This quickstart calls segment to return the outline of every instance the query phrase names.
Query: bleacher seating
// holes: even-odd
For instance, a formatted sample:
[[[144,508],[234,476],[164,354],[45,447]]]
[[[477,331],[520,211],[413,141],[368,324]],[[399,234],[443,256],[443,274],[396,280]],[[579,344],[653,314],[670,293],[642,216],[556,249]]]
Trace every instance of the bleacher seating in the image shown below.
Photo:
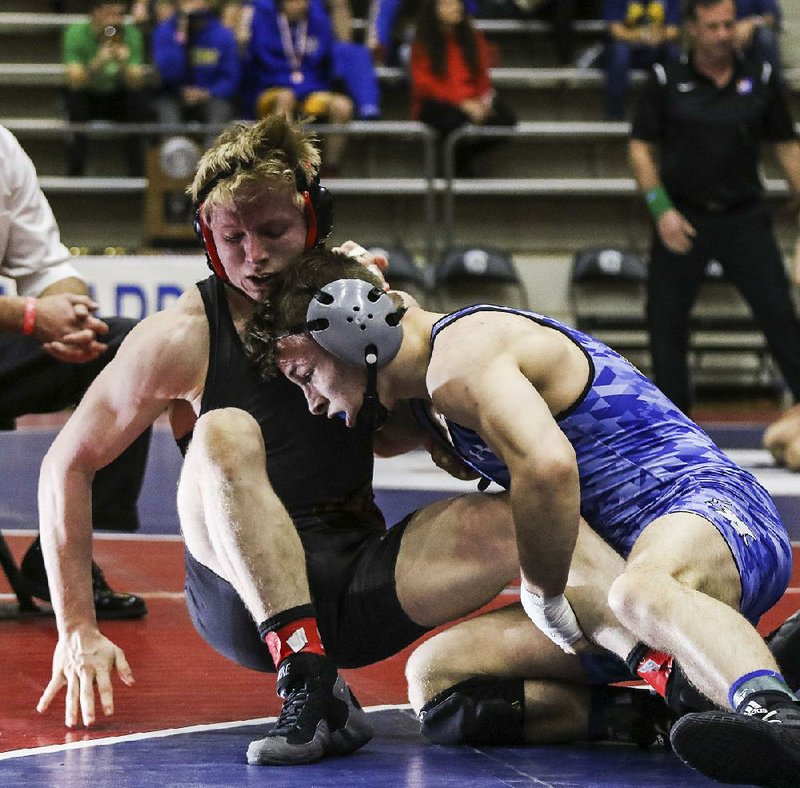
[[[495,247],[527,260],[543,255],[563,260],[563,278],[568,280],[573,253],[590,244],[642,250],[649,236],[649,221],[626,162],[627,124],[601,121],[604,74],[600,70],[556,66],[548,22],[480,19],[476,24],[501,48],[502,65],[492,71],[494,83],[522,120],[513,130],[466,127],[451,141],[489,133],[508,138],[479,162],[480,178],[434,177],[433,137],[425,127],[407,120],[409,102],[406,72],[400,68],[379,68],[386,121],[354,123],[346,127],[316,126],[320,138],[342,129],[351,139],[342,177],[327,183],[336,200],[336,243],[348,238],[393,239],[414,254],[412,275],[421,263],[431,271],[450,245]],[[101,248],[110,245],[138,249],[146,245],[147,178],[120,177],[124,169],[117,145],[120,135],[133,129],[99,123],[73,128],[64,122],[60,94],[65,72],[59,62],[61,31],[81,16],[43,12],[48,3],[19,1],[4,6],[21,10],[0,13],[0,113],[0,122],[20,137],[35,162],[68,244]],[[95,146],[87,178],[66,178],[60,141],[68,131],[85,130]],[[597,19],[576,22],[578,48],[600,41],[604,25]],[[792,219],[776,211],[776,225],[781,245],[788,250],[797,230]],[[776,201],[787,193],[775,167],[767,164],[767,191]],[[796,116],[800,119],[800,67],[786,69]],[[143,123],[132,130],[152,139],[165,128]],[[408,285],[430,298],[431,284],[410,277]],[[202,137],[207,127],[188,125],[170,131]],[[697,365],[710,368],[716,356],[705,352],[695,356]],[[714,301],[714,291],[708,287],[702,303]],[[633,74],[634,85],[640,84],[645,74]],[[707,322],[709,342],[715,333]],[[364,22],[355,20],[359,32]]]

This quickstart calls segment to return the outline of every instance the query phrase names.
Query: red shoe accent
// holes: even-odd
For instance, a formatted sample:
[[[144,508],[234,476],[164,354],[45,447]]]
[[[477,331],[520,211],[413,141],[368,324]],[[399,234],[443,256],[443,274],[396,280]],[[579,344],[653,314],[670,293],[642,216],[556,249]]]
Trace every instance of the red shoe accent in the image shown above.
[[[316,619],[312,617],[306,617],[291,622],[276,630],[268,632],[264,638],[277,670],[283,660],[291,654],[302,652],[324,655],[325,651],[318,631]]]
[[[666,688],[672,669],[673,659],[671,655],[655,650],[650,650],[645,655],[638,665],[636,670],[637,674],[659,694],[664,698],[666,694]]]

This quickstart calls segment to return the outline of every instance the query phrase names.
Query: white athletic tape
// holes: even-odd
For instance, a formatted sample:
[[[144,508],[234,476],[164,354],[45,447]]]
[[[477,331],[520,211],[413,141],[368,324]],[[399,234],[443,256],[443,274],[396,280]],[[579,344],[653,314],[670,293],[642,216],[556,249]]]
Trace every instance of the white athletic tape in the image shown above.
[[[571,605],[563,594],[552,597],[541,597],[527,590],[522,582],[520,590],[520,599],[524,610],[535,625],[557,645],[568,653],[575,653],[572,644],[582,638],[583,634]]]

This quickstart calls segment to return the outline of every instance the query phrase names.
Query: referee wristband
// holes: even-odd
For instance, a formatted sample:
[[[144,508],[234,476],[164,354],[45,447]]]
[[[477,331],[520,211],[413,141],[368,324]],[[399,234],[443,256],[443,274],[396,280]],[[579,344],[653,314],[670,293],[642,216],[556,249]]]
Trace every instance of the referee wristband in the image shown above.
[[[34,331],[37,311],[37,300],[33,297],[27,297],[25,301],[24,311],[23,315],[22,332],[23,335],[32,335]]]
[[[656,221],[665,213],[674,207],[666,191],[663,186],[657,186],[645,192],[645,199],[648,209],[652,216]]]

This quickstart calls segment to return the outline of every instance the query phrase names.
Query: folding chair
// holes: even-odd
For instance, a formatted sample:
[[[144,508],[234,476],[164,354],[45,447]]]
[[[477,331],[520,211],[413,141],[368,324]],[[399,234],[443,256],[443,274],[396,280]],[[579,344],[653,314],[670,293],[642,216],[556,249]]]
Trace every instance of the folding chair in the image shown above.
[[[433,295],[439,311],[448,312],[476,303],[496,304],[523,309],[529,308],[527,293],[510,253],[491,246],[454,246],[445,250],[434,270]]]

